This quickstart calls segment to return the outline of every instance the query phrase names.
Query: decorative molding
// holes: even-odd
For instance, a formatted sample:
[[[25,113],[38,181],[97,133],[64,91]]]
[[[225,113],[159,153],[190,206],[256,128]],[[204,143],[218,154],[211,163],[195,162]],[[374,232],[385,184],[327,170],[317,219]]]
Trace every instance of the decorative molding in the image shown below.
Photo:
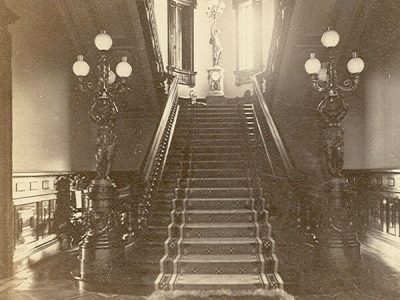
[[[7,26],[15,23],[19,18],[16,14],[6,7],[4,1],[0,1],[0,27],[7,28]]]
[[[174,3],[186,6],[193,6],[195,9],[197,6],[197,0],[171,0],[171,2],[176,2]]]
[[[247,84],[252,82],[253,78],[254,75],[262,71],[263,67],[261,66],[250,70],[238,70],[234,71],[235,77],[236,78],[235,82],[237,86],[244,84]]]
[[[232,0],[232,5],[233,9],[236,9],[239,4],[245,2],[250,1],[248,0]],[[262,0],[252,0],[254,5],[254,3],[262,3]]]
[[[388,243],[395,243],[400,244],[400,170],[394,169],[370,170],[367,169],[363,170],[344,170],[343,172],[347,179],[349,185],[354,194],[357,212],[361,217],[361,224],[366,225],[367,233],[372,233]]]
[[[197,72],[195,72],[188,70],[182,70],[174,67],[168,66],[167,69],[169,74],[173,75],[178,77],[179,83],[180,84],[187,85],[191,87],[193,87],[194,86],[196,82],[195,79]]]
[[[44,250],[48,249],[57,242],[57,235],[60,229],[54,224],[63,224],[63,220],[60,216],[63,206],[68,205],[69,195],[69,189],[65,193],[58,188],[57,184],[60,178],[65,178],[69,182],[68,176],[72,173],[60,172],[42,173],[14,173],[12,178],[13,190],[13,195],[12,199],[14,218],[14,243],[15,249],[14,262],[18,263],[22,260]]]

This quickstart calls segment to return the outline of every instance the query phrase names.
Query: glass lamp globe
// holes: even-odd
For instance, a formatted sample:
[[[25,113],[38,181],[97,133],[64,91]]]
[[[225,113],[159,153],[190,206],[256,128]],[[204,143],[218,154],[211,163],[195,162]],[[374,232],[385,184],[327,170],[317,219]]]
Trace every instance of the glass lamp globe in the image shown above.
[[[83,55],[79,55],[77,56],[77,60],[73,65],[73,71],[76,76],[87,76],[89,72],[90,68],[88,64],[83,59]]]
[[[324,32],[321,38],[321,42],[325,48],[332,48],[337,46],[339,42],[340,38],[339,34],[335,30],[329,29],[325,32]]]
[[[364,62],[361,58],[357,56],[357,52],[354,51],[352,54],[352,58],[348,61],[347,65],[348,71],[352,74],[357,74],[362,72],[365,66]]]
[[[121,60],[122,61],[118,63],[116,67],[116,72],[120,78],[126,78],[130,76],[132,72],[132,68],[130,64],[127,61],[127,57],[125,56],[123,56]]]
[[[108,84],[112,85],[116,80],[116,74],[111,70],[109,70],[108,77]]]
[[[305,69],[307,73],[311,75],[313,74],[317,74],[320,72],[321,66],[321,62],[315,57],[315,53],[310,53],[310,58],[306,61],[305,65]]]
[[[325,82],[326,80],[327,82],[327,68],[325,63],[323,63],[321,68],[318,74],[318,79]]]
[[[112,40],[110,36],[104,31],[101,32],[101,33],[96,36],[94,42],[97,49],[103,51],[108,51],[112,46],[113,41]]]

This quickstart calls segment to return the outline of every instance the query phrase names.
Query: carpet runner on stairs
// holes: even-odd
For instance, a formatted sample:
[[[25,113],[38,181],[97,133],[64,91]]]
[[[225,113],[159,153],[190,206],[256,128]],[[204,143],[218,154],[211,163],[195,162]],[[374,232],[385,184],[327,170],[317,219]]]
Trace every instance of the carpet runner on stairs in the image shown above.
[[[234,104],[202,106],[181,105],[177,123],[167,160],[163,183],[149,223],[150,243],[159,244],[163,241],[163,255],[159,263],[160,273],[155,283],[157,289],[227,289],[283,288],[283,283],[277,271],[278,263],[274,250],[274,242],[271,237],[271,229],[255,166],[257,162],[252,153],[257,134],[252,105]]]

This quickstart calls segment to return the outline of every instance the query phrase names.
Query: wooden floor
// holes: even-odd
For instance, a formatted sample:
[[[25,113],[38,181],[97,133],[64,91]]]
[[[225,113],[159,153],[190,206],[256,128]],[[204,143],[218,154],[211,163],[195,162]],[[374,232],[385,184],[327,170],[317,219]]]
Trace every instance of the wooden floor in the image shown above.
[[[400,262],[393,253],[381,256],[379,245],[362,246],[362,267],[347,278],[340,277],[333,274],[326,276],[326,270],[314,270],[305,274],[305,281],[312,282],[312,288],[303,289],[299,295],[295,295],[295,299],[305,300],[310,299],[364,299],[368,300],[383,299],[400,299]],[[151,292],[137,289],[133,295],[113,294],[94,292],[83,292],[79,290],[69,272],[78,266],[71,252],[60,253],[45,261],[40,262],[17,274],[11,279],[0,281],[0,299],[8,299],[13,300],[28,299],[32,300],[39,299],[63,299],[164,299],[157,297],[148,297]],[[182,296],[178,299],[194,299],[196,298]],[[219,299],[232,299],[231,295],[225,298],[217,297]]]

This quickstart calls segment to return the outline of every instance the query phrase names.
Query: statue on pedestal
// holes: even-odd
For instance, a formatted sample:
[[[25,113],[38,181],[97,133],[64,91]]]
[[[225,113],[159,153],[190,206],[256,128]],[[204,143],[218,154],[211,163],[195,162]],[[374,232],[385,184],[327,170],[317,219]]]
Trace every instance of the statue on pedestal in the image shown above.
[[[216,27],[216,23],[214,22],[211,28],[211,37],[209,42],[212,46],[213,60],[213,66],[218,66],[220,61],[223,49],[220,40],[219,35],[219,31]]]

